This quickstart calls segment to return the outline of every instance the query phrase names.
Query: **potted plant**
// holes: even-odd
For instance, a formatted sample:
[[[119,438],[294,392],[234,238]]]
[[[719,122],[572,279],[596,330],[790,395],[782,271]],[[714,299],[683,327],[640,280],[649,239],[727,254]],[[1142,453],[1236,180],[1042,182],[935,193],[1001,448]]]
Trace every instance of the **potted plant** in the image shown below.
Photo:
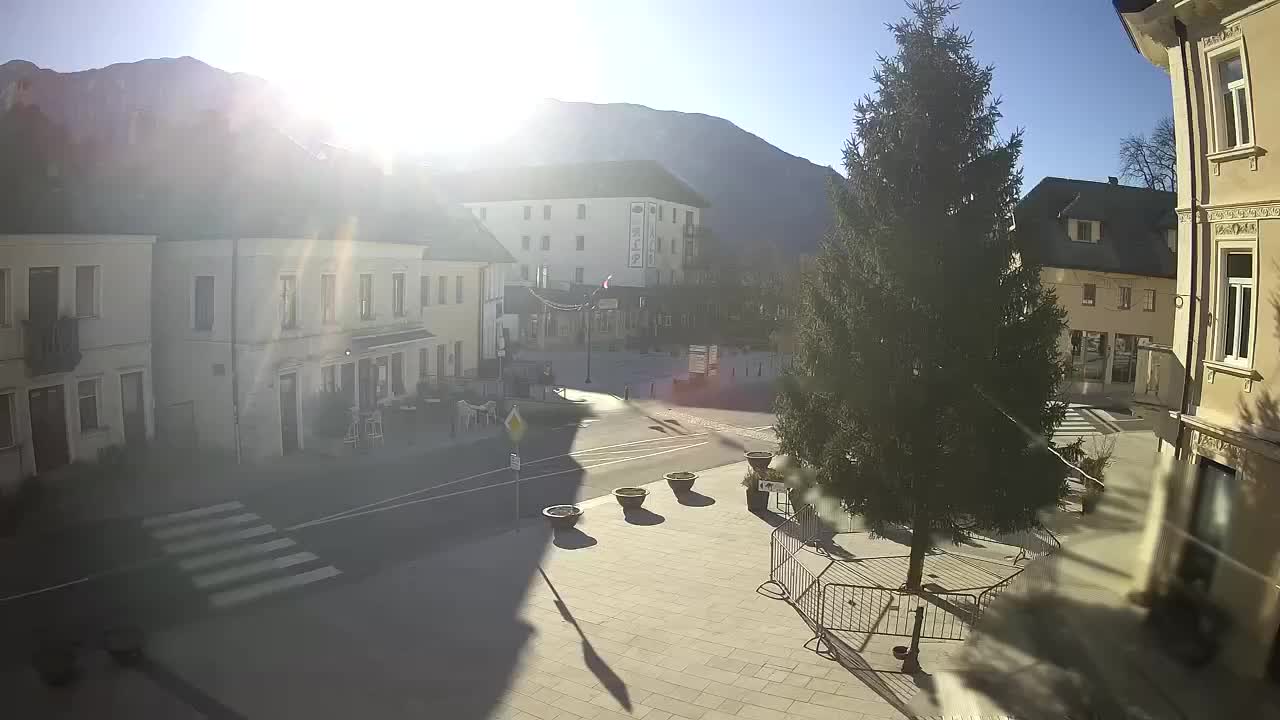
[[[774,456],[773,452],[765,451],[749,451],[744,454],[752,469],[758,472],[763,472],[768,469]]]
[[[1094,512],[1105,490],[1103,479],[1108,468],[1113,461],[1115,442],[1114,438],[1109,438],[1100,443],[1095,442],[1093,446],[1087,454],[1079,460],[1079,468],[1084,476],[1085,491],[1081,499],[1082,512],[1087,514]]]
[[[749,512],[763,511],[767,508],[768,500],[768,492],[759,488],[759,482],[765,475],[754,469],[749,469],[741,482],[745,489],[747,508]]]
[[[678,471],[676,472],[666,473],[664,476],[672,490],[677,495],[690,492],[698,476],[694,473],[686,471]]]
[[[542,513],[555,533],[573,528],[580,519],[583,513],[582,509],[575,505],[569,504],[549,506],[543,509]]]
[[[621,487],[616,489],[612,492],[615,498],[624,511],[638,509],[642,506],[649,492],[646,489],[638,487]]]

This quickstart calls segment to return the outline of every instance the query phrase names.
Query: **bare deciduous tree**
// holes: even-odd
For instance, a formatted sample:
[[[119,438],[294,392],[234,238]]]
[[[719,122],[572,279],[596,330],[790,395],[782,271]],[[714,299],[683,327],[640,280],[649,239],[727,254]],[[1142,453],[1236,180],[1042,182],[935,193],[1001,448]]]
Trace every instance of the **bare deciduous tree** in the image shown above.
[[[1122,178],[1136,181],[1147,188],[1168,191],[1176,191],[1176,158],[1174,129],[1172,117],[1165,117],[1158,122],[1149,136],[1141,134],[1130,135],[1121,141],[1120,152],[1120,173]]]

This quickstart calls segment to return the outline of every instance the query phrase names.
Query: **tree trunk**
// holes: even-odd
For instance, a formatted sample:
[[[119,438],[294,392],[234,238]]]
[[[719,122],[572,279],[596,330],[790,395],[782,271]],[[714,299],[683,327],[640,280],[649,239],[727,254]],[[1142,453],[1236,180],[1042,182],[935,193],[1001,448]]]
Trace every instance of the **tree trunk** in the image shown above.
[[[908,590],[921,590],[925,556],[932,546],[931,540],[930,525],[926,512],[917,512],[913,525],[910,558],[906,586]]]

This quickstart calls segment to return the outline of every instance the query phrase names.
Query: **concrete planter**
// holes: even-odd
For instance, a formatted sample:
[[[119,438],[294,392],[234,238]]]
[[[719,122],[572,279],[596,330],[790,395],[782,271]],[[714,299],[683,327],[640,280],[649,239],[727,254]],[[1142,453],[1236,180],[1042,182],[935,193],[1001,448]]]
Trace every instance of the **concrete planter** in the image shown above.
[[[678,471],[676,472],[666,473],[663,477],[668,483],[674,493],[679,494],[687,493],[691,491],[698,476],[694,473],[686,471]]]
[[[636,487],[622,487],[614,490],[613,494],[619,505],[625,510],[632,510],[640,508],[647,497],[648,493],[647,489]]]
[[[582,509],[575,505],[554,505],[543,509],[542,513],[547,519],[553,531],[558,532],[571,529],[579,522],[583,513]]]
[[[769,493],[752,487],[747,487],[745,491],[746,493],[746,499],[747,509],[752,512],[763,511],[767,509]]]
[[[774,456],[773,452],[765,451],[753,451],[743,454],[753,470],[762,473],[768,469]]]

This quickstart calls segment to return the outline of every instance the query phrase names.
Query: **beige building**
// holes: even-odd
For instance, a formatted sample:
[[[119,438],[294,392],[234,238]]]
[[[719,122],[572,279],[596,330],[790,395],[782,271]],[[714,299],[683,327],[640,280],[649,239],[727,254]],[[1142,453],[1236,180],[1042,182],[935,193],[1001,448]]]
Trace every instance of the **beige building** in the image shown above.
[[[1116,7],[1138,51],[1170,74],[1178,158],[1178,283],[1171,353],[1154,364],[1163,376],[1160,396],[1168,406],[1158,426],[1161,468],[1156,477],[1144,551],[1152,559],[1139,581],[1139,590],[1157,593],[1176,585],[1200,588],[1233,619],[1220,660],[1244,674],[1280,679],[1280,536],[1275,527],[1280,511],[1280,255],[1280,167],[1274,158],[1280,147],[1280,3],[1215,0],[1116,0]]]
[[[1106,182],[1097,182],[1049,177],[1040,181],[1020,202],[1014,212],[1022,255],[1040,264],[1042,284],[1056,292],[1060,306],[1067,311],[1067,329],[1059,343],[1070,364],[1068,393],[1122,395],[1133,392],[1140,344],[1166,344],[1172,341],[1176,262],[1175,194]]]
[[[143,446],[152,434],[150,283],[154,236],[67,234],[33,234],[29,235],[0,235],[0,490],[13,487],[23,477],[46,473],[70,462],[95,462],[101,449],[119,445]]]

